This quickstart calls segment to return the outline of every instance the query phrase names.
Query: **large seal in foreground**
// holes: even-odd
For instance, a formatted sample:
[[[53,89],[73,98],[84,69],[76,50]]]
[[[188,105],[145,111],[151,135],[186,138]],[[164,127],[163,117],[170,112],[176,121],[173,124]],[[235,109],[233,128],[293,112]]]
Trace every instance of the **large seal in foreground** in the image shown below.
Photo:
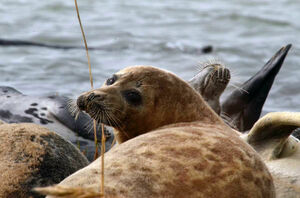
[[[102,88],[84,93],[78,99],[79,108],[87,112],[95,119],[108,125],[112,126],[116,129],[118,141],[123,143],[114,147],[105,154],[105,197],[201,197],[238,198],[242,197],[261,198],[275,197],[275,193],[272,178],[258,154],[218,117],[197,92],[185,82],[173,74],[150,66],[135,66],[122,70],[109,79]],[[87,187],[92,186],[99,190],[100,158],[90,165],[67,178],[59,185]]]

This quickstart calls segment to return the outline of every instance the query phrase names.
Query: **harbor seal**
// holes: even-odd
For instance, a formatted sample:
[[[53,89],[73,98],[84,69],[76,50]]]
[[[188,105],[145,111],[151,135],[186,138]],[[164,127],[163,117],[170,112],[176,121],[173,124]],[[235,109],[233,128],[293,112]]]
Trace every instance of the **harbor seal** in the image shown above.
[[[188,81],[188,82],[197,92],[201,94],[203,98],[214,111],[221,116],[224,121],[231,127],[241,132],[245,132],[251,129],[253,125],[259,118],[261,114],[263,106],[266,100],[275,78],[283,64],[286,56],[291,47],[291,43],[277,51],[272,57],[258,72],[239,87],[233,91],[220,102],[220,98],[227,86],[230,80],[230,71],[224,64],[216,62],[209,62],[204,64],[198,74]]]
[[[221,108],[222,110],[221,114],[222,118],[233,125],[237,130],[241,132],[245,132],[251,129],[254,124],[259,118],[261,114],[263,106],[265,102],[271,88],[273,84],[275,78],[282,66],[286,56],[292,45],[288,44],[287,46],[283,47],[278,51],[275,54],[257,73],[241,85],[240,89],[237,89],[233,91],[225,98],[221,104]]]
[[[221,119],[204,101],[200,95],[190,86],[172,73],[150,66],[136,66],[123,69],[107,80],[103,87],[83,93],[77,100],[78,107],[89,114],[98,121],[114,127],[117,132],[117,139],[122,143],[114,147],[105,154],[105,196],[110,197],[206,197],[235,198],[242,197],[260,198],[275,197],[275,193],[272,178],[265,165],[254,150],[240,138],[238,134],[225,124]],[[93,186],[98,191],[100,183],[99,178],[101,157],[92,163],[64,180],[57,186],[81,187]],[[47,193],[55,192],[55,188]],[[68,191],[70,196],[72,191]]]
[[[84,152],[89,160],[93,162],[95,149],[93,127],[93,121],[89,116],[83,113],[78,113],[77,119],[72,115],[72,111],[68,107],[70,99],[66,97],[57,95],[51,96],[28,96],[11,87],[0,86],[0,119],[7,123],[34,123],[45,127],[52,131],[54,131],[58,134],[78,147]],[[112,133],[106,130],[106,149],[108,150],[111,146],[114,137]],[[101,143],[101,129],[99,125],[97,127],[98,142]]]
[[[258,120],[248,134],[243,135],[243,137],[262,157],[269,169],[274,179],[277,198],[278,197],[298,198],[300,194],[300,141],[291,135],[295,129],[300,128],[300,113],[290,112],[273,112],[275,113],[270,113]]]

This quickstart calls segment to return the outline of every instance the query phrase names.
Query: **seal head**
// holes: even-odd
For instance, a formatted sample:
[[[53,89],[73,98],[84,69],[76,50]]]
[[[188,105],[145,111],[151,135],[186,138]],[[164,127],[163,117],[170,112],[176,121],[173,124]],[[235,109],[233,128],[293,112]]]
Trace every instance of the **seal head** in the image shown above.
[[[204,111],[207,107],[200,95],[196,92],[186,83],[170,72],[164,71],[154,67],[144,66],[137,66],[133,67],[129,67],[120,71],[107,80],[105,84],[100,88],[82,94],[77,100],[77,104],[80,109],[87,112],[93,118],[100,122],[115,128],[118,142],[120,143],[144,133],[168,124],[180,122],[188,122],[200,120],[213,120],[213,122],[222,122],[215,114],[212,110],[208,111]],[[196,104],[192,101],[199,101],[200,100],[203,102]],[[175,85],[176,91],[173,90]]]

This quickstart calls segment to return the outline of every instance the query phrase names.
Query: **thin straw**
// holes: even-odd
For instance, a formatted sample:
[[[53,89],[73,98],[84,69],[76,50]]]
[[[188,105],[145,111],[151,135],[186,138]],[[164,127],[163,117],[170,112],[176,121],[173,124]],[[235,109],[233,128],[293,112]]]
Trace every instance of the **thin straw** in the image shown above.
[[[94,89],[93,86],[93,81],[91,69],[90,58],[89,56],[87,43],[85,35],[81,21],[79,13],[78,5],[77,4],[77,0],[74,0],[78,19],[80,26],[84,42],[86,50],[86,55],[88,60],[89,72],[90,81],[92,90]],[[102,138],[101,153],[102,157],[101,164],[101,186],[101,191],[104,198],[104,159],[105,143],[104,126],[105,125],[101,124],[102,130]],[[96,146],[94,160],[98,157],[98,147],[96,131],[96,121],[94,120],[93,122],[94,126],[94,130],[95,148]]]

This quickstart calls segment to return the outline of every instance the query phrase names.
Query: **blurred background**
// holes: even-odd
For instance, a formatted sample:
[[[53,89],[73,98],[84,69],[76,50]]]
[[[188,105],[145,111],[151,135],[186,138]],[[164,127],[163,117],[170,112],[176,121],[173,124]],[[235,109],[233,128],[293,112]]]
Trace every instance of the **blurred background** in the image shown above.
[[[232,75],[231,85],[228,91],[232,90],[234,85],[239,85],[255,74],[280,47],[289,43],[294,44],[282,68],[277,77],[264,107],[264,111],[300,111],[300,1],[288,0],[256,0],[248,1],[232,0],[228,1],[202,0],[153,0],[149,1],[131,0],[77,0],[89,47],[99,47],[99,50],[90,51],[91,62],[95,88],[101,86],[103,82],[115,72],[129,65],[151,65],[170,70],[186,80],[190,79],[197,73],[200,63],[216,58],[230,68]],[[0,85],[11,86],[28,95],[42,95],[57,94],[75,97],[82,92],[90,89],[87,61],[84,49],[73,49],[67,50],[28,46],[24,47],[16,46],[6,47],[0,46]],[[53,0],[49,1],[33,0],[0,0],[0,38],[13,40],[15,39],[60,45],[83,46],[82,38],[73,0]],[[213,53],[203,55],[200,50],[207,45],[213,46]]]

